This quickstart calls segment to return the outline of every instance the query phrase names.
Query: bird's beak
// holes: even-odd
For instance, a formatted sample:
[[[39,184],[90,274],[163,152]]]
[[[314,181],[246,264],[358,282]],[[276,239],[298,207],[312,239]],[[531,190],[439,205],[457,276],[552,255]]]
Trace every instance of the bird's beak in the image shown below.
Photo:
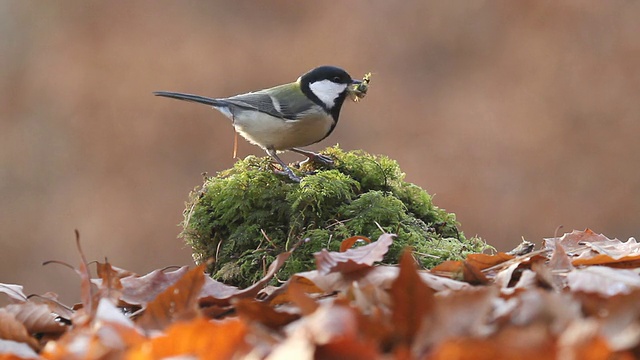
[[[352,79],[351,85],[347,87],[347,92],[350,97],[353,101],[357,101],[362,98],[366,96],[368,82],[367,82],[363,80]]]

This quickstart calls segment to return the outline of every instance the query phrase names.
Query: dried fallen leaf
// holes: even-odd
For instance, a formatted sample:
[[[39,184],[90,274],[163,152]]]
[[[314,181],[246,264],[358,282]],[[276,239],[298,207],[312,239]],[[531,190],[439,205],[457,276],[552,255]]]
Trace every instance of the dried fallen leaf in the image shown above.
[[[477,269],[482,270],[486,269],[505,262],[514,259],[515,257],[502,252],[493,255],[485,254],[472,254],[468,255],[466,261]]]
[[[601,266],[592,266],[582,269],[576,269],[567,274],[567,285],[574,291],[594,292],[609,296],[627,293],[640,288],[640,278],[636,271],[630,270],[617,269]]]
[[[433,350],[429,359],[440,360],[448,360],[452,359],[463,360],[508,360],[513,359],[526,360],[553,359],[557,358],[554,340],[542,325],[529,327],[508,327],[490,338],[477,338],[469,337],[448,339],[437,345]]]
[[[226,285],[209,278],[208,277],[201,291],[199,302],[200,306],[208,306],[212,305],[223,306],[229,305],[231,299],[248,298],[254,298],[269,282],[277,272],[284,264],[291,254],[291,252],[286,252],[278,255],[276,259],[269,267],[268,271],[262,279],[251,286],[247,288],[243,289]]]
[[[121,299],[127,303],[137,305],[145,305],[157,297],[162,292],[181,278],[189,271],[189,267],[185,266],[174,271],[166,272],[163,270],[155,270],[150,273],[143,276],[129,276],[121,279],[120,281],[123,287]]]
[[[14,315],[5,309],[0,309],[0,339],[9,340],[29,345],[32,349],[37,350],[39,349],[39,345],[35,338],[30,336],[26,328],[23,323],[17,320]]]
[[[604,265],[609,267],[625,269],[637,268],[640,267],[640,255],[629,256],[625,256],[620,258],[614,258],[608,255],[599,254],[594,256],[579,258],[572,261],[573,266],[594,265]]]
[[[353,236],[342,241],[340,247],[340,252],[344,252],[349,249],[353,247],[357,242],[362,241],[367,243],[371,243],[371,241],[369,238],[361,236]]]
[[[300,314],[278,311],[272,307],[264,303],[250,299],[240,299],[234,302],[234,307],[239,317],[248,323],[257,322],[272,329],[280,329],[284,326],[300,318]]]
[[[434,309],[425,326],[421,327],[413,345],[414,353],[423,353],[434,346],[447,340],[470,336],[479,337],[485,337],[494,332],[497,326],[492,320],[496,297],[500,290],[496,287],[469,287],[463,290],[449,293],[445,296],[436,296]]]
[[[376,262],[381,261],[392,243],[395,235],[391,234],[382,234],[378,240],[367,245],[353,249],[349,249],[344,252],[330,252],[324,249],[319,252],[314,254],[317,268],[320,273],[325,275],[334,272],[339,272],[346,273],[370,267]]]
[[[274,290],[267,296],[263,300],[273,306],[289,302],[291,302],[290,294],[288,290],[289,286],[295,283],[297,287],[301,288],[305,293],[321,293],[324,291],[318,287],[314,282],[304,277],[296,275],[293,275],[285,284],[279,287]]]
[[[410,251],[406,249],[401,257],[399,266],[400,270],[398,276],[393,283],[391,287],[391,296],[393,305],[391,318],[395,326],[396,330],[397,342],[406,349],[410,349],[415,337],[427,315],[433,311],[435,303],[434,296],[435,291],[431,289],[420,279],[415,262]]]
[[[8,284],[0,283],[0,292],[5,294],[14,302],[23,302],[27,300],[26,296],[23,292],[23,286],[14,284]]]
[[[609,262],[608,258],[616,260],[626,257],[638,257],[640,260],[640,245],[633,237],[624,242],[617,239],[610,239],[602,234],[597,234],[587,228],[584,232],[575,230],[573,232],[565,234],[560,238],[545,239],[545,247],[549,249],[553,249],[556,243],[561,244],[570,256],[577,256],[577,259],[586,260],[594,257],[598,257],[602,260]],[[633,265],[629,265],[637,268],[638,262]],[[589,264],[596,264],[595,262]]]
[[[8,305],[5,310],[13,314],[16,320],[22,323],[30,334],[59,334],[67,330],[67,326],[56,320],[55,314],[52,314],[48,306],[43,304],[39,304],[32,302],[24,302],[26,303]]]
[[[144,342],[127,352],[124,358],[128,360],[150,360],[170,358],[222,359],[241,358],[245,351],[242,346],[246,343],[244,339],[248,329],[241,320],[210,321],[200,318],[187,322],[178,322],[168,327],[164,334]]]
[[[148,304],[144,312],[137,322],[140,327],[146,330],[160,330],[177,321],[190,320],[197,316],[198,312],[197,301],[204,282],[205,276],[204,271],[207,264],[202,264],[188,272],[173,285],[169,287]]]

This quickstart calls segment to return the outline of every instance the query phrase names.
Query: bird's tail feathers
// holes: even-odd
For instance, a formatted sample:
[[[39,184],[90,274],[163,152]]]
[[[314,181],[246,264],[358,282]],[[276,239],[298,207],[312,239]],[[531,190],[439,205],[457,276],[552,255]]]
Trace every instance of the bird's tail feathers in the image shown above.
[[[212,106],[217,108],[220,107],[225,107],[226,105],[225,103],[217,99],[200,96],[191,94],[172,92],[161,91],[152,92],[154,95],[176,99],[193,102],[200,103]]]

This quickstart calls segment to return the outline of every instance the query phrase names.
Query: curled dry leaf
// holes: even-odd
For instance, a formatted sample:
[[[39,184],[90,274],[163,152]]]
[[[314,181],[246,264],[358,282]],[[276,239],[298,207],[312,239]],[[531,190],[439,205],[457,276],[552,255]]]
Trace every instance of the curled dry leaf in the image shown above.
[[[12,302],[23,302],[27,300],[27,296],[23,292],[23,286],[14,284],[8,284],[0,283],[0,293],[6,294]]]
[[[242,289],[226,285],[209,278],[208,277],[200,295],[199,302],[201,306],[214,305],[225,306],[229,304],[231,299],[248,298],[254,298],[269,282],[278,271],[284,264],[291,254],[291,252],[286,252],[278,255],[276,259],[269,267],[267,272],[263,278],[248,288]]]
[[[560,238],[545,239],[545,247],[552,250],[556,244],[561,244],[564,248],[567,254],[583,261],[580,265],[593,265],[598,263],[592,260],[589,264],[586,260],[596,257],[601,261],[610,262],[609,258],[614,260],[618,260],[627,257],[631,259],[639,260],[636,264],[628,266],[631,267],[637,267],[640,263],[640,244],[634,238],[630,238],[625,243],[617,239],[610,239],[602,234],[597,234],[589,229],[582,231],[575,230],[570,233],[566,233]]]
[[[202,264],[188,272],[173,285],[169,287],[148,304],[143,314],[138,320],[137,324],[145,330],[160,330],[177,321],[182,321],[192,319],[197,316],[198,312],[197,302],[204,282],[205,276],[204,271],[207,264]]]
[[[353,247],[357,242],[362,241],[367,243],[371,243],[371,241],[369,238],[361,236],[353,236],[342,241],[340,247],[340,252],[344,252]]]
[[[316,265],[319,272],[324,275],[334,272],[339,272],[346,273],[370,267],[376,262],[381,261],[392,243],[395,235],[391,234],[382,234],[378,240],[367,245],[353,249],[349,249],[344,252],[330,252],[324,249],[314,255],[316,259]]]
[[[67,326],[56,320],[56,316],[52,313],[47,305],[30,302],[24,302],[26,303],[9,305],[4,309],[13,314],[16,320],[22,323],[30,334],[59,334],[67,330]]]
[[[121,300],[129,304],[144,306],[155,298],[166,289],[177,281],[186,274],[189,270],[188,266],[184,266],[176,270],[168,272],[162,270],[155,270],[150,273],[143,276],[129,276],[121,279],[122,291]]]

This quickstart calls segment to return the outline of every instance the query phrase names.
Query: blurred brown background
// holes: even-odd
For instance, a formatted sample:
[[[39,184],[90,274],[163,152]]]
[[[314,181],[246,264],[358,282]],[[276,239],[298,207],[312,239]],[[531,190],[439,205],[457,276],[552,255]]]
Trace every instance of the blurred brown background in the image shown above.
[[[362,103],[345,105],[337,131],[313,150],[338,143],[346,149],[360,149],[398,159],[409,180],[435,194],[435,204],[457,214],[466,235],[479,235],[502,250],[514,247],[523,237],[537,243],[563,225],[565,230],[589,228],[623,239],[640,234],[640,169],[638,165],[640,100],[640,1],[369,1],[323,2],[186,1],[32,2],[13,0],[0,3],[0,282],[25,284],[27,293],[57,291],[69,302],[78,298],[76,275],[59,266],[41,267],[41,261],[55,259],[77,264],[73,230],[78,228],[88,259],[108,259],[116,265],[141,273],[166,266],[191,263],[189,252],[176,237],[187,192],[201,182],[201,172],[215,173],[232,165],[233,132],[228,120],[208,107],[153,97],[153,90],[171,90],[221,97],[291,81],[318,64],[341,65],[356,78],[371,70],[374,74],[370,94]],[[239,155],[262,154],[261,150],[241,141]]]

